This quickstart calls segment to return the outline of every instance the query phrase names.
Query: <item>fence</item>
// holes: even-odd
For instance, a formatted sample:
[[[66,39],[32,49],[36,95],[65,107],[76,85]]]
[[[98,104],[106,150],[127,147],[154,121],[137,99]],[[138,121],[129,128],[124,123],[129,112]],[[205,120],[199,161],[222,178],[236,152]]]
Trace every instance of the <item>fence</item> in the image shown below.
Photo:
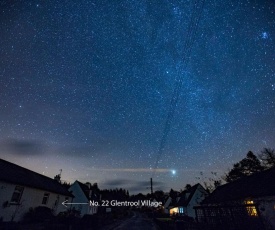
[[[265,230],[265,228],[258,209],[257,205],[253,204],[245,204],[247,205],[223,206],[212,205],[210,206],[201,206],[195,207],[196,215],[196,219],[198,223],[202,226],[204,230],[221,230],[219,229],[228,230]]]

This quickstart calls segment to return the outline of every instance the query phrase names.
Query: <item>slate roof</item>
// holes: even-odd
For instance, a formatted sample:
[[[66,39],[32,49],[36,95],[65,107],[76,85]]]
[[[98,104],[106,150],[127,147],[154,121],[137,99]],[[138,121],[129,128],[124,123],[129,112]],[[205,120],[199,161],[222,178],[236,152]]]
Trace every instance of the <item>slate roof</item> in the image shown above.
[[[191,187],[188,191],[184,191],[181,195],[179,201],[177,203],[178,208],[179,206],[186,207],[189,203],[198,187],[199,187],[200,184],[199,183]],[[186,194],[188,194],[189,192],[189,196],[187,197],[186,198]]]
[[[94,193],[94,191],[92,191],[92,194],[90,199],[89,194],[90,188],[88,187],[89,186],[78,181],[76,181],[79,185],[81,189],[85,195],[88,201],[89,200],[98,200],[98,198]]]
[[[270,169],[269,169],[262,172],[256,173],[250,176],[245,177],[233,182],[220,186],[209,196],[203,201],[203,204],[215,204],[227,202],[232,201],[236,201],[243,200],[247,198],[255,198],[269,196],[275,196],[275,167]]]
[[[177,203],[176,206],[179,207],[187,207],[192,198],[199,186],[201,186],[203,188],[199,183],[193,186],[188,190],[183,192],[182,194],[181,192],[180,198]],[[189,193],[188,197],[185,195]],[[207,193],[207,191],[204,192]]]
[[[73,195],[64,187],[58,182],[55,180],[22,167],[7,161],[0,159],[0,181],[3,181],[9,183],[35,188],[67,196],[73,197]]]

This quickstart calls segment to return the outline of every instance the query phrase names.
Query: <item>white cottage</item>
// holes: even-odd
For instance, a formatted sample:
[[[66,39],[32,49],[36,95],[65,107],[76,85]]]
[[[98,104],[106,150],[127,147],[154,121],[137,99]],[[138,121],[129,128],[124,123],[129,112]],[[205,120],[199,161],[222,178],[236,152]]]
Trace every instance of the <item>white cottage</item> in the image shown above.
[[[40,206],[51,208],[54,214],[68,210],[62,204],[62,202],[66,200],[72,202],[73,195],[56,180],[50,178],[27,169],[7,161],[0,159],[0,220],[5,221],[20,221],[24,215],[26,213],[32,208]]]
[[[188,216],[194,218],[196,217],[196,215],[194,207],[199,205],[208,195],[208,193],[203,187],[203,186],[198,183],[182,193],[180,195],[176,200],[169,212],[171,216],[172,214],[181,215]]]
[[[80,211],[81,216],[86,215],[84,214],[91,215],[96,214],[98,211],[98,206],[94,205],[90,205],[90,201],[97,202],[99,202],[99,198],[95,191],[94,192],[90,184],[84,184],[78,181],[75,181],[71,186],[69,189],[69,191],[73,194],[74,198],[74,203],[76,204],[72,204],[71,208]]]
[[[243,225],[248,229],[266,229],[275,230],[275,167],[270,169],[250,175],[218,187],[212,194],[203,201],[201,206],[197,207],[198,221],[203,223],[206,222],[216,224],[226,222],[229,227],[234,226],[235,229],[244,229]],[[224,213],[230,213],[230,215],[222,216],[221,211],[222,208]]]

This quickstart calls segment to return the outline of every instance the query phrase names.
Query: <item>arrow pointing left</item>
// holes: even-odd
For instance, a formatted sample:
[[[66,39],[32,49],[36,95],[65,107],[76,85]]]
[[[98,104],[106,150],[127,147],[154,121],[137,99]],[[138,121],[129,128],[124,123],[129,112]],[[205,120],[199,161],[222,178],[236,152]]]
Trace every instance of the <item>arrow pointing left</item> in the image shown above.
[[[66,208],[68,206],[66,205],[73,204],[90,204],[88,203],[69,203],[68,200],[64,200],[66,201],[62,202],[62,206],[63,204]]]

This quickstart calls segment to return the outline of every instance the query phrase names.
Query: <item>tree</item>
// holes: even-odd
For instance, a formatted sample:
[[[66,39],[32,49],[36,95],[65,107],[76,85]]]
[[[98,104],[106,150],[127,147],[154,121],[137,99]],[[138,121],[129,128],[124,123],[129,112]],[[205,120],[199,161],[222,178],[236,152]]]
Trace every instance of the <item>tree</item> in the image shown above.
[[[264,148],[261,152],[261,154],[259,154],[259,158],[260,158],[264,167],[268,169],[269,168],[275,167],[275,150],[273,149],[268,148]]]
[[[222,185],[222,181],[220,180],[216,180],[215,179],[214,184],[215,189],[220,186]]]
[[[157,199],[162,199],[164,196],[164,192],[160,190],[158,190],[154,192],[154,197]]]
[[[246,176],[248,176],[256,172],[259,172],[264,170],[264,168],[261,164],[260,160],[257,157],[253,152],[249,151],[247,154],[247,156],[239,162],[233,165],[233,167],[228,173],[225,177],[225,179],[227,182],[231,182]]]
[[[70,182],[69,182],[63,181],[65,182],[61,182],[61,185],[67,189],[69,189],[71,185]]]
[[[192,187],[190,184],[186,184],[185,188],[183,189],[187,191]]]
[[[178,196],[178,192],[174,190],[173,191],[172,187],[169,193],[169,196],[173,199],[174,199]]]

